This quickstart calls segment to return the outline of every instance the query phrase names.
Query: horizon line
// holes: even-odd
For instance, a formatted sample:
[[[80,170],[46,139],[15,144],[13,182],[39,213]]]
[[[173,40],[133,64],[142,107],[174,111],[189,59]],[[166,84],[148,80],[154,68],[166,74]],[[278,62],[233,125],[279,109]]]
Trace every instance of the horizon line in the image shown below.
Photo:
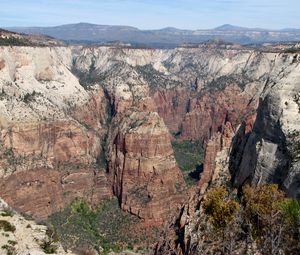
[[[275,29],[260,27],[248,27],[244,26],[234,25],[227,23],[220,25],[216,27],[208,28],[198,28],[194,29],[180,28],[172,26],[168,26],[160,28],[143,29],[138,27],[139,26],[134,26],[122,24],[115,25],[107,24],[100,24],[81,21],[82,22],[70,23],[66,23],[58,25],[32,26],[0,26],[0,28],[6,29],[13,28],[52,28],[70,25],[77,25],[81,24],[92,25],[101,26],[122,27],[128,27],[137,29],[141,31],[161,30],[166,29],[170,29],[185,30],[189,31],[208,30],[215,30],[222,27],[229,26],[233,28],[245,29],[252,30],[263,30],[272,31],[293,30],[299,30],[300,28],[292,27],[277,28]]]

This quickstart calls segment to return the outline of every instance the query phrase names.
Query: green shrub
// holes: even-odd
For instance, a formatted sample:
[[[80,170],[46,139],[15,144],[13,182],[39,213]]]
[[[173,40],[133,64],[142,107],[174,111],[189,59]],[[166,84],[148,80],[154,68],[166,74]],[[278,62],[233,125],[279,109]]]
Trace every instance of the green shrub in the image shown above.
[[[16,37],[2,38],[0,36],[0,45],[3,46],[33,46],[34,44],[28,40],[23,38],[14,38]]]
[[[1,211],[1,216],[6,217],[12,217],[14,214],[13,210],[11,208],[7,207],[8,208],[4,208],[3,211],[2,213]]]
[[[52,254],[57,252],[57,245],[53,244],[52,241],[48,241],[44,240],[40,245],[41,249],[47,254]]]
[[[17,243],[17,241],[12,240],[8,240],[8,244],[13,245],[11,246],[15,246]]]
[[[23,102],[27,104],[34,101],[37,95],[38,96],[42,95],[41,93],[34,91],[31,93],[26,93],[23,98]]]
[[[293,226],[297,228],[300,227],[300,205],[299,201],[292,199],[286,199],[286,200],[282,202],[281,206],[282,206],[283,215],[287,222]]]
[[[240,208],[240,204],[234,200],[229,198],[228,199],[228,194],[227,190],[223,187],[218,187],[210,190],[207,194],[203,203],[203,207],[205,212],[210,218],[212,222],[212,223],[217,229],[224,228],[234,219],[235,214],[238,210]]]

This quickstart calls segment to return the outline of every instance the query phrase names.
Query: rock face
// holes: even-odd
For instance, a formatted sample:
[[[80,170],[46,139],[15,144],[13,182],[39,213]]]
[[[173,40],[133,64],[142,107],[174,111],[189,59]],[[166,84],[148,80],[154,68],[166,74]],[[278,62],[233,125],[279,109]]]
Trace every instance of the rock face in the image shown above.
[[[76,198],[84,198],[92,204],[97,205],[101,200],[110,198],[112,195],[108,185],[108,181],[103,171],[98,172],[93,169],[85,169],[74,170],[71,172],[62,172],[50,168],[46,169],[38,169],[25,171],[14,173],[7,177],[2,179],[0,183],[1,187],[1,196],[17,210],[43,219],[53,213],[61,210]]]
[[[245,131],[245,125],[242,125],[234,140],[230,167],[232,173],[234,177],[234,182],[238,187],[247,182],[253,184],[259,184],[268,182],[277,183],[287,190],[291,196],[299,198],[299,187],[297,184],[299,168],[299,136],[300,124],[299,101],[298,95],[300,90],[299,75],[299,67],[297,61],[291,61],[291,64],[286,68],[285,73],[276,77],[272,77],[273,81],[266,84],[265,91],[262,95],[257,113],[257,117],[252,132]]]

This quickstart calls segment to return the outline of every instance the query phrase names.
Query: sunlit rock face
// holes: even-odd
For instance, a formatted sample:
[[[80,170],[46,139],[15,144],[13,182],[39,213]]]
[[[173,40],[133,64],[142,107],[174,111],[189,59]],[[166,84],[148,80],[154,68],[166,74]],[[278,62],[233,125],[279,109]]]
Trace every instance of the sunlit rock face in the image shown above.
[[[297,56],[280,55],[276,61],[284,62],[288,65],[276,76],[271,76],[272,82],[267,83],[261,98],[257,112],[257,117],[252,132],[243,132],[244,126],[242,126],[233,143],[233,149],[231,157],[231,170],[234,176],[234,182],[238,187],[245,183],[259,184],[271,182],[277,183],[293,197],[299,198],[299,187],[298,183],[299,175],[299,138],[300,125],[299,102],[300,85],[299,80],[299,69]]]

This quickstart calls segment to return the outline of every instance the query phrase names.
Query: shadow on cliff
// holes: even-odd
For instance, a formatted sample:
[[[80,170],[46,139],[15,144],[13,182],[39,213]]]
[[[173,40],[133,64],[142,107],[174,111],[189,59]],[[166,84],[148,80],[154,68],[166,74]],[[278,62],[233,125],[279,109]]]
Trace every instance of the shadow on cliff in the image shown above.
[[[201,173],[203,172],[203,164],[198,164],[196,167],[196,169],[188,174],[189,177],[196,182],[197,180],[198,182],[200,178],[199,178]]]

